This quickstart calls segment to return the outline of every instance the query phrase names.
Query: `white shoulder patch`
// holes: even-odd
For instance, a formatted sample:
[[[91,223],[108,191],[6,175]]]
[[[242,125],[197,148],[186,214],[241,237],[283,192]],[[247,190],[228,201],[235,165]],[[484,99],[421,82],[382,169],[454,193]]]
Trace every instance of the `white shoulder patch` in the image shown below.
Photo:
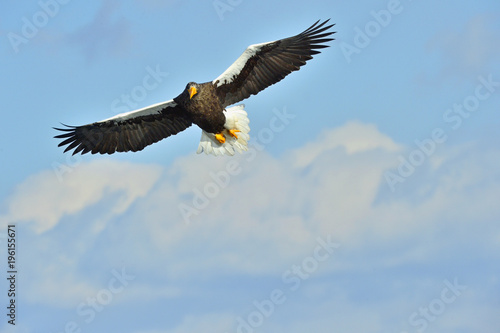
[[[264,45],[269,44],[275,42],[273,41],[269,42],[250,45],[232,65],[218,77],[211,82],[215,85],[218,80],[217,87],[218,87],[224,84],[231,83],[239,74],[245,65],[247,61],[259,51]]]
[[[119,114],[107,119],[98,122],[117,121],[115,122],[131,119],[142,116],[159,113],[163,109],[166,107],[174,107],[178,104],[171,100],[159,103],[143,108],[124,113]]]
[[[216,139],[214,134],[206,132],[202,130],[201,138],[197,152],[199,154],[203,152],[206,154],[211,154],[216,156],[227,155],[234,155],[236,152],[241,153],[248,150],[249,133],[250,129],[249,124],[249,120],[243,104],[242,104],[225,109],[224,113],[226,117],[225,128],[227,128],[223,131],[226,141],[222,144]],[[237,138],[234,137],[229,134],[229,130],[237,130],[240,132],[236,132]]]

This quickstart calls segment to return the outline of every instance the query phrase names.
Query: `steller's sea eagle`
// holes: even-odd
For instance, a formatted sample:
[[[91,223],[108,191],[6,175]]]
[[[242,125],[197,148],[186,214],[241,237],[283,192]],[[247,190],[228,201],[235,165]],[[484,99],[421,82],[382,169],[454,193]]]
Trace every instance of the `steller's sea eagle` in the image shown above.
[[[326,25],[327,21],[322,22],[318,21],[301,33],[292,37],[266,43],[250,45],[243,53],[229,68],[213,81],[199,84],[191,81],[180,95],[171,100],[114,116],[98,122],[81,126],[68,126],[54,129],[65,132],[54,137],[63,140],[58,146],[66,146],[64,153],[73,149],[73,153],[111,154],[116,152],[139,151],[147,146],[184,130],[194,123],[202,129],[202,135],[197,153],[203,152],[216,155],[232,154],[236,151],[241,152],[247,149],[247,142],[249,138],[249,121],[243,105],[228,107],[253,95],[276,83],[293,71],[299,70],[313,55],[321,53],[317,50],[329,46],[324,44],[334,39],[327,37],[335,33],[328,30],[335,24]]]

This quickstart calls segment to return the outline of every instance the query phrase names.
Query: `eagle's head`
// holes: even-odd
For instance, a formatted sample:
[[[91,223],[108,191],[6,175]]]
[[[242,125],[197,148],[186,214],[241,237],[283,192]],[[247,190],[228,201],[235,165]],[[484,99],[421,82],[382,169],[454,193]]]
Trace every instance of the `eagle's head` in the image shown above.
[[[188,93],[189,97],[189,99],[192,99],[198,92],[199,86],[197,83],[193,82],[189,82],[186,87],[186,92]]]

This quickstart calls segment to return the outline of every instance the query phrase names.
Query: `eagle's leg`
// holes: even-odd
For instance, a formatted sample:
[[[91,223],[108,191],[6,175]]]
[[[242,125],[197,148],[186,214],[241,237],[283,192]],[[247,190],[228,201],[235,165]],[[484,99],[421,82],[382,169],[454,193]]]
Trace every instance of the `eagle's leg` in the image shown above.
[[[233,130],[229,130],[229,134],[233,137],[237,139],[238,139],[238,136],[236,134],[237,132],[241,132],[242,131],[235,129],[231,129]]]
[[[219,142],[219,143],[223,144],[225,141],[226,140],[224,135],[222,134],[224,133],[217,133],[216,135],[215,133],[215,137]]]

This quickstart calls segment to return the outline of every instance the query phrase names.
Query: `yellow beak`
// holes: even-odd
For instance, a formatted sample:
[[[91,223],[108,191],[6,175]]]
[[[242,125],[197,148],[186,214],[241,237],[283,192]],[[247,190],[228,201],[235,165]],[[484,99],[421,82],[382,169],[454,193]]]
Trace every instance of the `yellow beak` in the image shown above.
[[[190,95],[190,100],[196,93],[197,95],[197,89],[193,86],[191,87],[190,87],[188,91]]]

